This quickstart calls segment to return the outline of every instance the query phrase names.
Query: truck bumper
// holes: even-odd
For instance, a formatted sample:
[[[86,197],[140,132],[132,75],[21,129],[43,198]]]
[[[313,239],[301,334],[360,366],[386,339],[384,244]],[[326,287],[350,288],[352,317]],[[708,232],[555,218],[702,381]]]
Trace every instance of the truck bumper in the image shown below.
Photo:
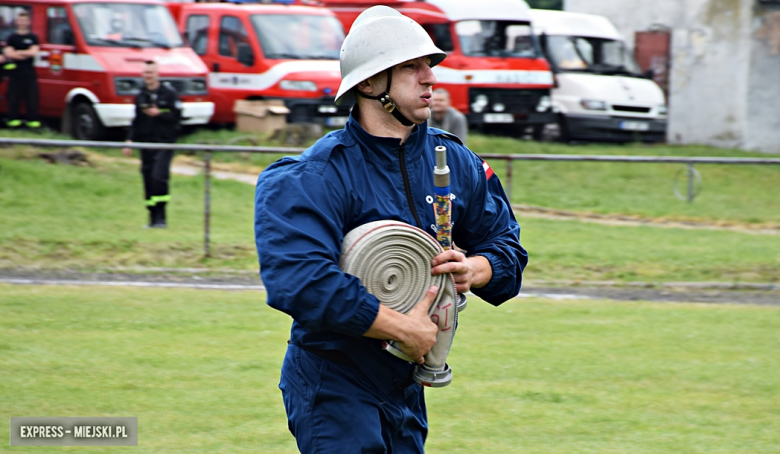
[[[667,121],[663,119],[650,119],[630,117],[621,117],[578,115],[562,115],[562,125],[568,138],[573,139],[627,142],[625,141],[660,142],[665,141],[666,137]]]
[[[509,125],[526,126],[539,125],[557,122],[557,114],[550,112],[535,112],[531,113],[470,113],[466,115],[469,125]]]
[[[135,115],[135,106],[132,104],[115,104],[99,103],[93,105],[96,113],[104,127],[121,127],[130,125]],[[210,102],[184,102],[182,105],[182,119],[181,124],[188,125],[192,125],[207,124],[214,112],[214,103]]]
[[[291,111],[287,118],[288,123],[318,123],[328,127],[339,128],[345,124],[350,114],[351,106],[336,106],[333,98],[305,99],[307,98],[283,98],[286,107]]]

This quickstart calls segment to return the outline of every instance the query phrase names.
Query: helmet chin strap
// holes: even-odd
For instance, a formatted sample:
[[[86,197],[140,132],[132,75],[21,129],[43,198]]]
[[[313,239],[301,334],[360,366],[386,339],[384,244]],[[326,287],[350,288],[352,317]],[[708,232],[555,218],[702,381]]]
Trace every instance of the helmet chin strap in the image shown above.
[[[394,102],[391,98],[389,93],[391,88],[392,78],[392,68],[387,69],[387,83],[386,90],[379,95],[373,96],[365,94],[356,89],[355,92],[360,96],[368,99],[379,100],[382,104],[386,111],[393,115],[395,119],[405,126],[411,126],[414,124],[401,113]]]

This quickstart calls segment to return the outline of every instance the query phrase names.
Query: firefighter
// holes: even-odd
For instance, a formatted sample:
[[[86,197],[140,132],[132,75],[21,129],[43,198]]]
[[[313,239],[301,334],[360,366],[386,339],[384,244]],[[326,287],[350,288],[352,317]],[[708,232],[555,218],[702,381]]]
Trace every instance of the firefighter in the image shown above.
[[[428,424],[423,388],[413,381],[414,365],[383,351],[382,340],[395,340],[405,354],[420,364],[436,342],[438,329],[427,313],[437,292],[435,286],[405,315],[385,306],[354,277],[340,270],[341,242],[348,231],[369,222],[383,220],[402,221],[435,235],[435,213],[433,207],[435,148],[441,145],[448,147],[447,163],[452,173],[452,238],[467,254],[450,249],[436,256],[431,263],[431,275],[452,274],[458,292],[470,291],[496,306],[518,294],[528,255],[519,242],[520,229],[496,175],[452,133],[428,127],[433,86],[437,81],[431,69],[446,57],[419,24],[386,6],[375,6],[359,15],[341,49],[341,83],[335,104],[355,106],[344,129],[327,134],[301,156],[278,161],[261,172],[256,189],[255,234],[262,278],[268,292],[267,304],[290,315],[294,320],[279,383],[290,428],[302,453],[423,453]]]
[[[142,74],[145,86],[135,98],[135,117],[131,124],[126,142],[130,144],[134,141],[141,142],[174,143],[178,135],[182,104],[174,88],[160,83],[158,65],[153,61],[147,61],[144,65]],[[141,171],[143,178],[146,205],[150,215],[149,228],[167,228],[166,213],[166,205],[170,200],[169,182],[171,161],[173,156],[173,150],[141,149]],[[124,155],[130,157],[133,150],[128,146],[123,149]]]
[[[39,51],[39,38],[29,30],[31,22],[29,15],[25,10],[17,15],[15,32],[8,38],[6,46],[3,50],[4,57],[9,61],[2,66],[9,78],[7,95],[8,103],[8,115],[7,127],[16,128],[21,126],[23,122],[19,117],[19,109],[20,101],[23,97],[27,113],[26,127],[34,129],[40,128],[41,124],[38,117],[38,85],[36,71],[33,63],[35,57]]]

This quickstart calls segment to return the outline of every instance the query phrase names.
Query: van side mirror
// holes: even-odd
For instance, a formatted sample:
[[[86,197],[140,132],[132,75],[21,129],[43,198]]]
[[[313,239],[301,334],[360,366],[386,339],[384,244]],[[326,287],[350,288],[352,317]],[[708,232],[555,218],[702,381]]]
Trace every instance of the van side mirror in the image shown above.
[[[645,71],[644,76],[644,77],[650,80],[654,80],[654,76],[655,74],[653,69],[651,68]]]
[[[237,46],[237,60],[241,63],[247,66],[253,66],[254,62],[254,57],[253,52],[249,44],[245,43],[239,43]]]

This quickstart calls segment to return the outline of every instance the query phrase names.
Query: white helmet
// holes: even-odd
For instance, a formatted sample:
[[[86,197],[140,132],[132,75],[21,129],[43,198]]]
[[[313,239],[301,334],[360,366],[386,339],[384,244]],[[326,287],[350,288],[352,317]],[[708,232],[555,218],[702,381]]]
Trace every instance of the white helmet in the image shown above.
[[[431,57],[431,66],[437,65],[446,57],[446,53],[434,45],[429,35],[418,23],[387,6],[375,6],[367,9],[357,17],[342,45],[340,55],[340,65],[342,81],[334,102],[338,105],[350,105],[355,103],[355,96],[352,89],[364,80],[409,60],[427,56]],[[390,80],[385,95],[377,97],[391,113],[395,107],[389,98]],[[385,99],[390,102],[390,108]]]

